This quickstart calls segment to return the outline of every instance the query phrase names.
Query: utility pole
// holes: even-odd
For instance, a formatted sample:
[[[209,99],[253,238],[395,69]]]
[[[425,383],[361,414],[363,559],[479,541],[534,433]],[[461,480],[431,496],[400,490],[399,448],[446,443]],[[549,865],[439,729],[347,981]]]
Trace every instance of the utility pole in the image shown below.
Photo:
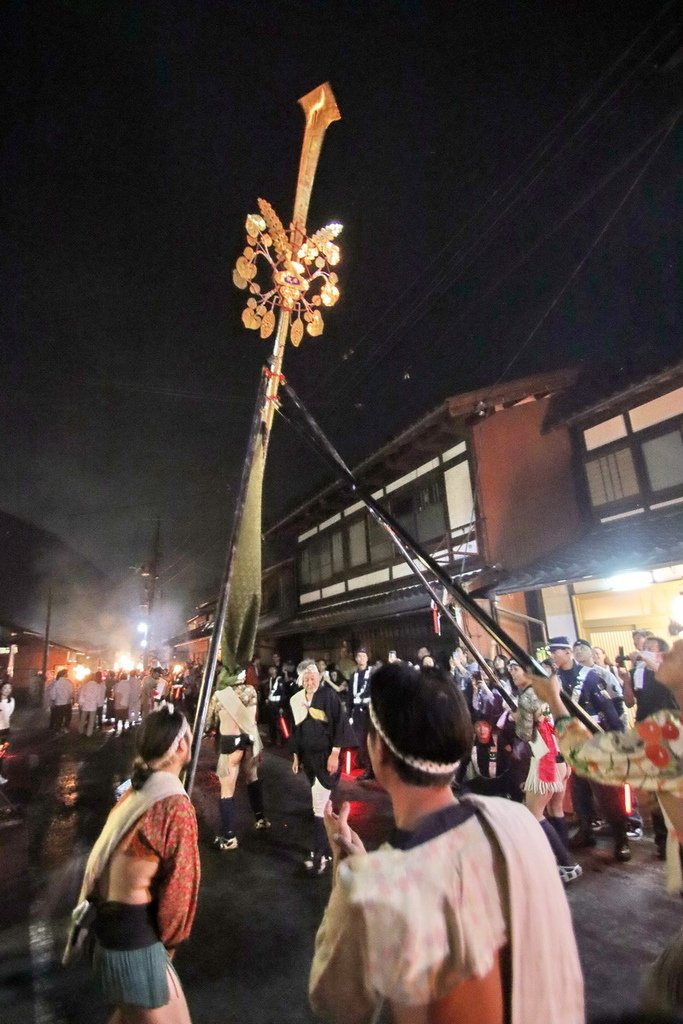
[[[152,544],[151,559],[140,567],[138,571],[143,580],[145,598],[144,605],[145,623],[138,628],[144,633],[144,640],[142,645],[145,649],[148,657],[152,652],[152,645],[151,640],[153,629],[152,618],[157,597],[161,555],[161,519],[157,517]]]
[[[49,645],[49,640],[51,624],[52,596],[52,587],[50,586],[48,590],[47,605],[46,619],[44,643],[42,669],[43,683],[45,682],[48,665]]]

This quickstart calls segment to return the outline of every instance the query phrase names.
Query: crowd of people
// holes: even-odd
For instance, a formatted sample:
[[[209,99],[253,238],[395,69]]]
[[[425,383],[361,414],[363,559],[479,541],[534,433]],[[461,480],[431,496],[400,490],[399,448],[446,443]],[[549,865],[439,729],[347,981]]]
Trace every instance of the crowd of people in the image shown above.
[[[240,777],[245,780],[256,829],[269,829],[260,778],[262,730],[271,744],[285,746],[294,773],[310,785],[314,827],[304,867],[319,875],[332,866],[332,894],[317,936],[310,978],[311,1005],[322,1018],[341,1024],[376,1021],[385,1011],[396,1024],[461,1021],[485,1024],[577,1024],[584,1020],[583,980],[564,887],[582,876],[571,848],[595,845],[595,832],[610,829],[616,862],[631,858],[630,842],[643,836],[642,811],[648,810],[659,855],[670,854],[671,887],[682,889],[679,853],[683,832],[683,730],[679,703],[683,696],[683,641],[670,652],[665,641],[637,629],[632,654],[616,664],[581,638],[552,637],[548,644],[548,679],[539,679],[502,654],[480,666],[456,648],[444,666],[424,647],[410,663],[393,652],[370,668],[368,651],[361,647],[345,673],[325,659],[288,663],[276,655],[265,670],[256,658],[243,672],[220,672],[209,719],[217,734],[220,832],[213,843],[220,851],[238,848],[233,797]],[[171,961],[176,944],[189,935],[199,883],[196,820],[177,778],[190,757],[191,733],[187,718],[155,691],[153,707],[142,699],[132,786],[114,808],[88,862],[69,948],[75,948],[89,910],[94,915],[94,973],[121,1021],[187,1024],[190,1015]],[[396,828],[387,845],[368,853],[335,794],[347,750],[355,750],[362,777],[385,789],[392,803]],[[682,1008],[683,934],[664,953],[650,975],[645,998],[650,1011],[677,1012]],[[576,708],[601,730],[594,736],[571,711]],[[570,799],[577,825],[571,838],[564,813]]]
[[[201,666],[184,666],[174,672],[157,665],[144,672],[136,669],[98,670],[88,674],[78,681],[73,679],[68,668],[60,668],[56,674],[48,670],[43,689],[43,704],[49,716],[49,730],[56,733],[69,733],[76,710],[78,731],[89,737],[97,731],[114,729],[119,733],[139,724],[157,705],[166,700],[183,704],[190,714],[194,713],[201,677]]]

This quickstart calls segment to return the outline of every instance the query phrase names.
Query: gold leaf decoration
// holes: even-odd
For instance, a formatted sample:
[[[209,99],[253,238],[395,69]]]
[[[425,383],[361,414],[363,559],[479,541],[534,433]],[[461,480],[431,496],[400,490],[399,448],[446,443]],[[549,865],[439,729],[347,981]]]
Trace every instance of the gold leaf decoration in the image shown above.
[[[261,318],[256,316],[253,309],[246,307],[242,314],[242,322],[247,329],[257,330],[261,324]]]
[[[244,256],[240,256],[236,263],[236,270],[239,275],[247,281],[251,281],[256,275],[257,271],[256,266],[252,263]]]
[[[263,218],[256,214],[248,214],[245,224],[247,235],[252,237],[248,240],[250,241],[258,235],[258,234],[266,229],[266,224]]]
[[[233,271],[233,282],[236,287],[242,290],[248,287],[248,281],[240,275],[236,268]]]
[[[304,331],[304,326],[301,319],[296,319],[291,326],[290,338],[292,343],[295,347],[299,346],[303,337]]]
[[[316,310],[312,315],[311,321],[307,327],[307,331],[310,336],[318,336],[323,333],[324,325],[322,317],[319,310]]]
[[[272,206],[266,201],[259,198],[258,205],[267,227],[268,231],[272,238],[274,248],[281,259],[285,257],[289,248],[289,241],[286,233],[281,221]]]
[[[261,321],[260,328],[260,332],[261,338],[266,339],[272,334],[275,327],[276,321],[274,311],[270,310],[265,313]]]
[[[343,225],[336,223],[331,223],[317,231],[309,240],[310,244],[321,249],[325,242],[331,241],[339,235],[343,229]]]

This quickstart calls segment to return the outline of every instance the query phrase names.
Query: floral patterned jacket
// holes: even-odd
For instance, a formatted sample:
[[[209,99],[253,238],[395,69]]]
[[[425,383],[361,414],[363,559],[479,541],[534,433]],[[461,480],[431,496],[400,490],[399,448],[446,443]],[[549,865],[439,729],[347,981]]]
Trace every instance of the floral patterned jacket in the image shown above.
[[[623,732],[608,732],[592,735],[578,720],[567,717],[559,718],[555,724],[560,749],[566,760],[578,774],[610,785],[620,785],[627,782],[635,788],[683,796],[683,716],[681,712],[667,709],[655,713],[637,724],[634,729]]]

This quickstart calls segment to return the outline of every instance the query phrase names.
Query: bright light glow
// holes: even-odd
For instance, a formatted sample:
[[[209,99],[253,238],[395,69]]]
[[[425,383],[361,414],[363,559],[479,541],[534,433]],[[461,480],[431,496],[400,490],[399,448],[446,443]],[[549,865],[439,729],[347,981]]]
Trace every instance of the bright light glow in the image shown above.
[[[148,644],[148,642],[146,638],[140,641],[140,647],[144,649],[145,648],[147,648]]]
[[[85,677],[90,674],[90,670],[84,665],[79,664],[74,667],[73,671],[75,679],[79,682],[82,682]]]
[[[140,661],[135,666],[138,671],[142,671],[144,668],[144,666],[142,662]]]
[[[345,773],[350,776],[351,770],[351,751],[347,749],[346,754],[346,766]]]
[[[632,798],[632,793],[631,788],[629,784],[625,784],[624,789],[624,809],[626,814],[629,815],[631,814],[633,809]]]
[[[641,589],[652,584],[653,581],[651,572],[645,571],[635,571],[621,574],[610,578],[608,582],[611,589],[619,592]]]
[[[138,632],[142,634],[146,634],[149,629],[148,623],[144,622],[140,622],[137,627]]]
[[[128,672],[132,670],[134,666],[134,662],[129,654],[119,653],[116,658],[114,666],[114,671],[123,671]]]
[[[181,664],[175,664],[173,667],[173,672],[176,676],[177,675],[183,672],[184,668],[185,667]]]

